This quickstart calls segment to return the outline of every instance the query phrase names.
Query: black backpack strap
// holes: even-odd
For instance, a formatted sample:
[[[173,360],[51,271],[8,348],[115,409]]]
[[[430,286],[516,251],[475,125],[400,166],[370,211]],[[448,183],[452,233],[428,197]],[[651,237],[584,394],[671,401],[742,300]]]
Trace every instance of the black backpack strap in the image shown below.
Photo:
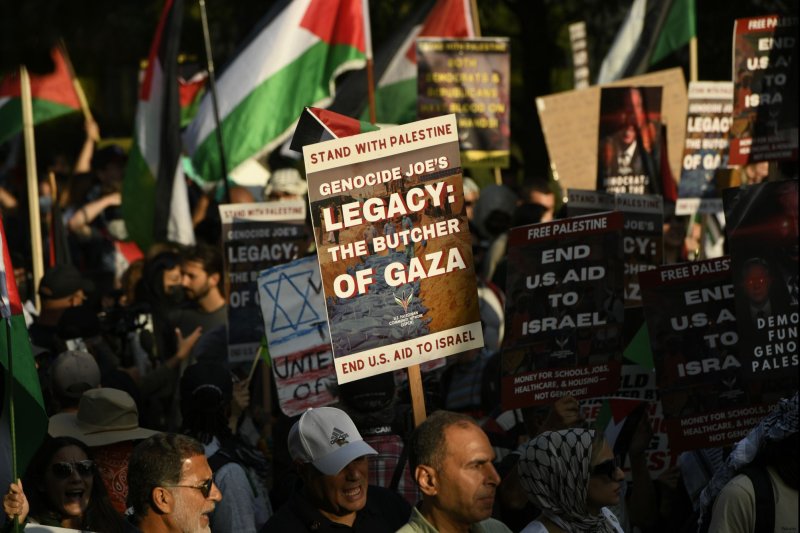
[[[216,474],[220,468],[227,464],[235,461],[232,457],[220,449],[208,458],[208,463],[213,473]]]
[[[773,532],[775,528],[775,497],[770,477],[766,467],[761,467],[753,465],[749,465],[739,472],[750,479],[754,489],[756,511],[755,516],[755,532]]]

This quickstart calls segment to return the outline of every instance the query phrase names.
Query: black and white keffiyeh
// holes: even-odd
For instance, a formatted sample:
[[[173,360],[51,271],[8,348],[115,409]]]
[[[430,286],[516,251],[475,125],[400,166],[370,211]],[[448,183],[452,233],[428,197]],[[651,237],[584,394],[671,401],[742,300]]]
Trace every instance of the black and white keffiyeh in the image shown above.
[[[523,446],[521,457],[518,463],[518,472],[522,485],[528,496],[542,511],[544,516],[565,530],[572,533],[595,532],[613,532],[613,528],[602,514],[594,515],[590,514],[586,501],[591,468],[592,443],[596,432],[586,429],[574,428],[560,431],[542,433]]]

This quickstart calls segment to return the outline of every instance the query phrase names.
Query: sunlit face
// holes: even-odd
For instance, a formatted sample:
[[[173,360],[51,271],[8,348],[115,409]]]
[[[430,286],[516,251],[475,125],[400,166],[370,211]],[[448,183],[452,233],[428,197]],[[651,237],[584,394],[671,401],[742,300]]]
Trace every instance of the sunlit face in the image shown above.
[[[619,468],[610,469],[611,475],[603,474],[592,474],[588,483],[587,496],[587,508],[595,514],[599,514],[602,507],[611,506],[618,504],[620,500],[621,482],[624,476],[623,471]],[[592,471],[597,466],[609,461],[613,461],[614,457],[613,452],[607,442],[603,441],[602,447],[599,452],[593,458],[591,465]]]
[[[193,261],[187,261],[182,264],[181,268],[182,280],[182,284],[185,289],[187,297],[192,300],[200,300],[208,294],[212,286],[212,281],[204,269],[201,263]]]
[[[492,463],[495,457],[494,451],[486,435],[477,425],[470,424],[465,426],[451,425],[445,429],[445,441],[448,446],[441,465],[436,471],[437,505],[445,512],[454,523],[468,526],[491,517],[497,487],[500,481],[499,476]]]
[[[42,489],[52,509],[65,518],[79,518],[83,516],[89,504],[94,478],[94,472],[82,472],[74,466],[81,461],[87,461],[88,457],[80,447],[73,445],[68,445],[58,450],[51,458],[45,471]],[[67,463],[73,466],[71,474],[65,477],[67,468],[56,466],[60,463]]]
[[[174,499],[173,511],[170,517],[173,527],[181,533],[210,533],[210,520],[209,516],[214,510],[216,502],[222,500],[222,495],[216,485],[212,483],[210,492],[206,498],[198,488],[213,476],[212,471],[204,455],[198,455],[184,460],[181,478],[177,486],[167,487]]]
[[[302,472],[306,493],[309,498],[322,513],[333,521],[341,523],[352,523],[357,512],[365,507],[367,499],[368,471],[368,460],[365,455],[354,460],[350,463],[336,475],[324,475],[310,464],[304,464]]]

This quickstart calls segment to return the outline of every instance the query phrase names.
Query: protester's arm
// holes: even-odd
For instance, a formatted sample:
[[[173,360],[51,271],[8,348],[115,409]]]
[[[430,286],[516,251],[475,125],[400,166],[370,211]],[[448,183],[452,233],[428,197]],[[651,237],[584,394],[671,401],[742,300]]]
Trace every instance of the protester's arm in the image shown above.
[[[247,380],[238,381],[233,385],[233,389],[231,405],[231,411],[228,423],[232,433],[236,434],[237,432],[239,419],[241,416],[250,405],[250,395],[249,386],[250,382],[248,378]]]
[[[73,174],[88,173],[91,169],[91,163],[94,152],[96,142],[100,140],[99,128],[96,122],[92,119],[87,119],[84,124],[84,128],[86,132],[86,138],[74,166]]]
[[[7,190],[4,187],[0,186],[0,211],[10,211],[16,209],[18,204],[17,199]]]
[[[658,515],[658,503],[654,484],[647,466],[647,460],[646,451],[652,436],[652,427],[649,417],[645,414],[641,418],[633,436],[629,450],[629,455],[633,488],[627,503],[631,524],[643,528],[651,527],[655,525]]]
[[[4,512],[11,521],[17,515],[20,524],[24,523],[29,513],[30,509],[28,501],[23,490],[22,482],[18,478],[17,483],[10,483],[9,490],[3,499],[3,506]]]
[[[91,233],[90,223],[107,208],[111,206],[117,206],[121,204],[121,193],[114,192],[86,204],[77,210],[69,220],[68,225],[71,231],[81,236],[88,237]]]

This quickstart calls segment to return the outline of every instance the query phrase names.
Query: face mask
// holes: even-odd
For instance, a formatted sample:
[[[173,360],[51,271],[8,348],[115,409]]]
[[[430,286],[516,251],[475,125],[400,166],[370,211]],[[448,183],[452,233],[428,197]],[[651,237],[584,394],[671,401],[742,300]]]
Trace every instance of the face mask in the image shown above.
[[[53,201],[52,197],[48,196],[39,196],[39,200],[40,212],[43,214],[49,213],[52,209]]]
[[[185,297],[185,292],[183,286],[179,285],[173,285],[168,287],[166,291],[166,301],[168,305],[175,306],[180,304],[184,301]]]

